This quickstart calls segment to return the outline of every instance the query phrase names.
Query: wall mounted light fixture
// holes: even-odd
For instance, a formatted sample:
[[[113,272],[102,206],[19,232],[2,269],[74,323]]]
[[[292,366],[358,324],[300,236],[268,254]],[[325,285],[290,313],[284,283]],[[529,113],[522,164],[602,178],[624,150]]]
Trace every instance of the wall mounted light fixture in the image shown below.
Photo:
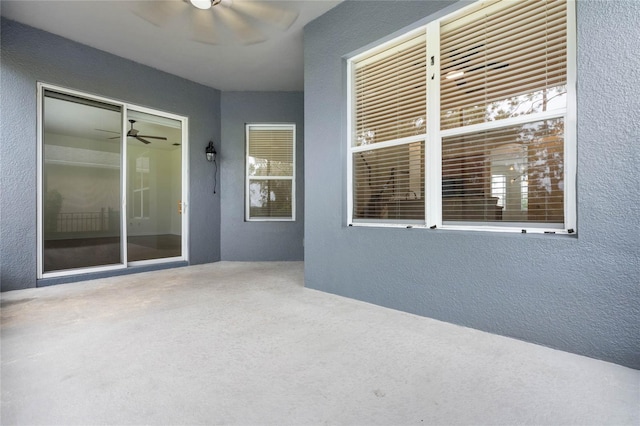
[[[209,162],[211,162],[215,161],[217,153],[215,149],[212,141],[211,140],[205,150],[206,154],[206,157]]]
[[[217,153],[214,146],[212,141],[211,140],[205,149],[206,157],[207,161],[212,162],[214,163],[215,167],[214,175],[213,180],[214,178],[214,184],[213,193],[216,194],[217,178],[217,170],[218,168],[216,160]]]

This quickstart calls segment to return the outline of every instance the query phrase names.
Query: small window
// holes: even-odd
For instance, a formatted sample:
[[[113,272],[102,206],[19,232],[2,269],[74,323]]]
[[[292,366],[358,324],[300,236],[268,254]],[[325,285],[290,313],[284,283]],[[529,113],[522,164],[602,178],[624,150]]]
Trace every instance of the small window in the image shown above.
[[[295,221],[295,125],[289,124],[247,124],[246,129],[246,187],[245,216],[248,221],[272,220],[277,221]]]

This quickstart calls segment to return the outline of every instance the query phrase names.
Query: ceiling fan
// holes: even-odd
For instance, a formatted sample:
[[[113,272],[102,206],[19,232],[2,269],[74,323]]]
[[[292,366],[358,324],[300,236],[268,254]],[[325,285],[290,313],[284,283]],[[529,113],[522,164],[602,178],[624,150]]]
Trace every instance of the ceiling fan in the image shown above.
[[[266,40],[266,36],[260,28],[263,24],[286,30],[294,23],[298,16],[298,11],[283,7],[273,3],[264,1],[240,0],[167,0],[163,1],[145,1],[137,2],[133,12],[143,19],[157,26],[163,26],[172,18],[183,13],[189,13],[192,30],[191,40],[214,45],[219,43],[218,32],[222,27],[228,28],[244,44],[253,44],[262,42]]]
[[[140,135],[138,130],[133,127],[136,120],[131,119],[127,121],[130,121],[131,127],[127,133],[127,137],[132,137],[146,144],[152,143],[145,139],[150,139],[167,140],[167,137],[158,136],[144,135]],[[111,139],[115,139],[119,138],[119,136],[108,138]],[[100,130],[99,128],[95,130]]]

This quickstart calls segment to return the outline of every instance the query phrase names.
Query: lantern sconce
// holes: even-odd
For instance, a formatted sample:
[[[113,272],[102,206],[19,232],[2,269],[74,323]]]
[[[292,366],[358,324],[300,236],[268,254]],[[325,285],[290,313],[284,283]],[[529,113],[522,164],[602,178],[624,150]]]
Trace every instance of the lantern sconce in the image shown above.
[[[211,140],[205,150],[206,156],[207,161],[212,162],[213,162],[215,166],[214,177],[213,176],[214,182],[213,193],[216,194],[217,178],[217,171],[218,167],[216,161],[216,157],[217,153],[214,146],[212,141]]]
[[[211,140],[205,150],[206,154],[207,161],[211,162],[215,162],[217,153],[214,146],[212,141]]]

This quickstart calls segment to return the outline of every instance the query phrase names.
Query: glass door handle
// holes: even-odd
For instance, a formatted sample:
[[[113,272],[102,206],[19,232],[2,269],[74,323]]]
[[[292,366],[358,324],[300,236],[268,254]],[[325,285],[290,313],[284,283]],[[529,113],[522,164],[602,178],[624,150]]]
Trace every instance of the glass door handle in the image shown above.
[[[178,201],[178,214],[182,214],[182,201]]]

